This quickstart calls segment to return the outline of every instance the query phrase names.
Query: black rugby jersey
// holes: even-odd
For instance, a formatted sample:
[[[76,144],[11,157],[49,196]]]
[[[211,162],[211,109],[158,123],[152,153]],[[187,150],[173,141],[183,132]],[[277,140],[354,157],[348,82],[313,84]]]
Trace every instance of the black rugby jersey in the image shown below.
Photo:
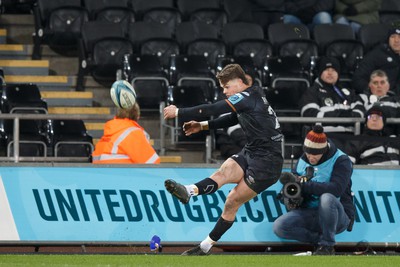
[[[229,127],[239,123],[244,131],[246,136],[247,142],[245,149],[262,155],[265,149],[281,153],[281,142],[283,137],[277,116],[267,100],[261,88],[257,86],[252,86],[243,91],[232,96],[227,99],[216,102],[212,104],[205,104],[190,108],[179,108],[179,115],[192,116],[202,116],[206,117],[225,113],[232,112],[230,116],[223,116],[209,121],[209,128],[213,129]]]

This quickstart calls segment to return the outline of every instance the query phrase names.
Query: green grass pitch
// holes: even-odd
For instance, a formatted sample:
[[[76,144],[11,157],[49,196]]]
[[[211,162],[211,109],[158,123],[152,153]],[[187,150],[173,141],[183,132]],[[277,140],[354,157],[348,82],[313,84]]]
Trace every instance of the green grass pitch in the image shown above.
[[[312,266],[336,267],[340,266],[363,267],[377,266],[381,267],[388,266],[400,266],[400,256],[369,256],[365,255],[361,256],[300,256],[296,257],[291,255],[263,255],[257,254],[253,255],[249,254],[223,255],[212,255],[204,257],[158,254],[136,255],[72,255],[18,254],[6,254],[0,256],[0,266],[5,266],[9,267],[16,266],[25,266],[34,267],[39,266],[43,267],[92,266],[104,267],[123,266],[141,266],[145,267],[154,266],[160,267],[167,266],[173,267],[178,266],[192,267],[199,266],[209,266],[222,267],[227,266],[231,267],[238,266],[243,266],[247,267],[254,266],[282,266],[287,267],[294,266],[298,267],[303,266],[311,267]]]

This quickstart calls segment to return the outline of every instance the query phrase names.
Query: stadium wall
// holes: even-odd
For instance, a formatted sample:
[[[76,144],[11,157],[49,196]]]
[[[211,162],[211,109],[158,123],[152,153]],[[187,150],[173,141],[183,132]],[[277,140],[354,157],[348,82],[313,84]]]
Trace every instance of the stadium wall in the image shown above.
[[[177,244],[191,244],[202,240],[209,232],[221,213],[226,196],[233,187],[229,185],[219,190],[214,194],[193,198],[188,205],[182,205],[165,190],[163,183],[166,178],[172,178],[184,183],[192,183],[210,175],[217,169],[217,165],[202,165],[183,164],[178,166],[170,165],[151,166],[147,165],[129,166],[102,166],[83,164],[61,164],[44,166],[17,164],[0,167],[0,243],[49,242],[105,242],[147,244],[153,235],[159,235],[164,243]],[[352,232],[346,232],[337,236],[338,243],[348,244],[362,241],[398,247],[400,239],[400,168],[371,168],[366,166],[355,167],[352,179],[357,211],[357,218]],[[233,228],[224,235],[220,243],[225,244],[259,245],[264,244],[283,244],[288,241],[277,238],[272,231],[272,223],[280,215],[286,212],[285,207],[275,198],[282,186],[279,182],[243,206],[239,211]]]

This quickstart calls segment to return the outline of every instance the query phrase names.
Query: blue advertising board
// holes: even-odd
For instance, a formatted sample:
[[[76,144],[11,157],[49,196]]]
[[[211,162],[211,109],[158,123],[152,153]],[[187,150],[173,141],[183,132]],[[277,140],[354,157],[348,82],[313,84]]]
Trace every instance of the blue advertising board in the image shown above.
[[[155,233],[167,242],[197,242],[207,236],[222,212],[224,202],[233,185],[226,185],[214,194],[195,197],[185,206],[172,197],[164,188],[164,179],[171,178],[185,184],[193,183],[211,175],[216,168],[184,167],[180,168],[148,167],[127,168],[95,167],[0,167],[0,214],[0,240],[31,241],[86,241],[147,242]],[[337,242],[357,242],[365,239],[371,242],[400,242],[400,170],[366,169],[355,169],[352,176],[357,214],[356,221],[352,232],[345,232],[337,236]],[[272,229],[273,221],[287,210],[275,197],[283,186],[278,182],[241,207],[237,215],[235,225],[219,240],[223,242],[257,243],[262,242],[286,242],[273,234]]]

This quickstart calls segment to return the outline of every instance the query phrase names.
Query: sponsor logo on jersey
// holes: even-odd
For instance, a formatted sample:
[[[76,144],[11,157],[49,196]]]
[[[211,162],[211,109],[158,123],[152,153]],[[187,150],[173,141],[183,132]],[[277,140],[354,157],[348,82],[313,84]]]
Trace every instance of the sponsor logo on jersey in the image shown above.
[[[235,104],[241,101],[244,97],[242,94],[238,93],[234,95],[232,95],[232,96],[228,98],[228,101],[233,104]]]

